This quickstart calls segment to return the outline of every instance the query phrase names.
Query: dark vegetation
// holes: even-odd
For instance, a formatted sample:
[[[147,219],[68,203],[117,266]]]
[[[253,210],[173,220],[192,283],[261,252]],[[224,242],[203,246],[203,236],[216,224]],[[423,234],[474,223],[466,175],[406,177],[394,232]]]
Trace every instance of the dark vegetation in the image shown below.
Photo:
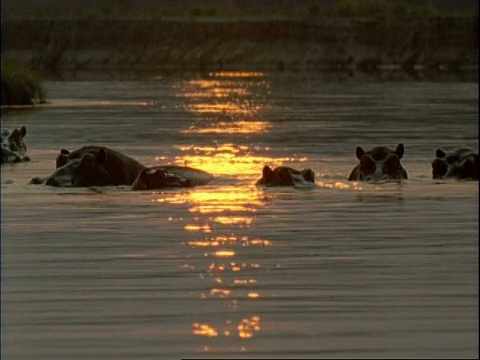
[[[27,65],[18,60],[6,59],[2,57],[1,68],[1,105],[31,105],[41,103],[45,101],[45,92],[41,83],[40,77]]]
[[[65,69],[89,71],[95,69],[156,68],[178,70],[193,70],[246,68],[287,70],[292,69],[360,70],[366,72],[374,72],[389,66],[409,71],[421,68],[455,71],[477,66],[478,1],[474,0],[207,0],[41,0],[2,0],[2,59],[5,55],[21,59],[39,71],[55,71]]]
[[[202,1],[196,0],[84,0],[2,0],[2,19],[47,19],[130,18],[155,19],[163,18],[209,16],[237,18],[246,17],[253,17],[266,19],[274,17],[288,19],[310,16],[371,17],[380,17],[443,16],[463,16],[476,14],[478,9],[478,0],[472,0],[206,0]]]

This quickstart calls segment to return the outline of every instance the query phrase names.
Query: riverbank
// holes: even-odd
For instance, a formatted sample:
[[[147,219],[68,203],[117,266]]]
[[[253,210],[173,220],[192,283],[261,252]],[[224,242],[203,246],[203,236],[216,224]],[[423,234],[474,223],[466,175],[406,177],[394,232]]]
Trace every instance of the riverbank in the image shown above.
[[[1,66],[1,106],[32,105],[43,103],[45,102],[46,93],[44,89],[39,75],[28,66],[20,61],[2,57]]]
[[[57,71],[61,70],[136,69],[152,68],[167,70],[218,70],[241,69],[270,70],[358,70],[372,73],[383,69],[457,71],[476,69],[478,62],[477,33],[477,17],[447,17],[393,20],[353,19],[320,17],[306,20],[224,20],[220,19],[156,20],[91,19],[75,20],[2,20],[2,55],[20,59],[39,69]]]

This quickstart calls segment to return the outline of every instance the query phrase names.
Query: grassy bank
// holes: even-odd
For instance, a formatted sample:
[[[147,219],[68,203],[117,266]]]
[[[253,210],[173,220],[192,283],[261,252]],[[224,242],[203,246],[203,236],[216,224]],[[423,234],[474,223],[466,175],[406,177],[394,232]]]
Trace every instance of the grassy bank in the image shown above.
[[[45,92],[42,86],[40,77],[28,66],[23,62],[2,57],[1,66],[1,105],[29,105],[41,103],[45,101]]]
[[[229,18],[230,20],[249,19],[255,18],[266,20],[271,19],[294,20],[317,17],[357,17],[385,19],[461,15],[476,14],[479,5],[473,0],[310,0],[228,0],[164,0],[160,1],[144,0],[84,0],[80,1],[70,0],[2,0],[2,19],[6,20],[19,19],[40,19],[44,20],[61,19],[129,19],[158,20],[186,18],[192,18],[200,16]]]
[[[121,20],[117,19],[61,20],[4,20],[1,25],[3,53],[23,60],[38,68],[59,69],[127,68],[216,69],[243,68],[268,69],[359,69],[365,71],[373,71],[384,66],[396,66],[406,70],[412,70],[419,67],[436,69],[440,68],[453,70],[477,65],[477,17],[439,17],[411,18],[400,20],[352,18],[330,18],[322,17],[311,20],[248,20],[236,21],[217,18],[198,18],[194,20]]]

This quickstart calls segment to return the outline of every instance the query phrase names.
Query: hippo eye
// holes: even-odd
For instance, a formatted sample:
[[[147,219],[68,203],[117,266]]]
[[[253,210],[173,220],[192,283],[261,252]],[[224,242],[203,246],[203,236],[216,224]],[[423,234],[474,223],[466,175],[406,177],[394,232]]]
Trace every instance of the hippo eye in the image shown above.
[[[374,161],[368,156],[363,156],[360,165],[361,172],[362,171],[366,174],[370,174],[375,172],[376,165]]]
[[[389,157],[386,162],[385,162],[387,166],[390,166],[395,167],[400,165],[400,161],[398,157],[396,156],[391,155]]]

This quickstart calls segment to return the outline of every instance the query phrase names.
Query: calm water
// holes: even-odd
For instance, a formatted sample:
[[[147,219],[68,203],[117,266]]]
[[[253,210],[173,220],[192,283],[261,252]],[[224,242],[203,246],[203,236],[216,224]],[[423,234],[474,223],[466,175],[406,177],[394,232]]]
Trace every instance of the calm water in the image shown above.
[[[226,73],[145,78],[141,80],[45,82],[51,103],[35,110],[10,111],[2,115],[2,127],[27,126],[30,163],[2,166],[2,355],[7,359],[161,359],[233,357],[260,358],[289,358],[478,357],[478,182],[432,181],[430,163],[437,147],[470,146],[478,150],[478,84],[462,82],[386,82],[330,81],[307,74]],[[72,150],[87,144],[105,145],[121,151],[148,165],[175,163],[198,167],[219,176],[211,185],[183,190],[131,192],[126,188],[64,189],[27,185],[31,177],[48,175],[53,169],[55,156],[62,147]],[[393,148],[401,141],[407,150],[403,162],[411,178],[403,183],[364,184],[345,181],[355,163],[355,146],[371,147],[383,144]],[[315,189],[263,188],[254,186],[264,164],[311,168],[317,175]]]

